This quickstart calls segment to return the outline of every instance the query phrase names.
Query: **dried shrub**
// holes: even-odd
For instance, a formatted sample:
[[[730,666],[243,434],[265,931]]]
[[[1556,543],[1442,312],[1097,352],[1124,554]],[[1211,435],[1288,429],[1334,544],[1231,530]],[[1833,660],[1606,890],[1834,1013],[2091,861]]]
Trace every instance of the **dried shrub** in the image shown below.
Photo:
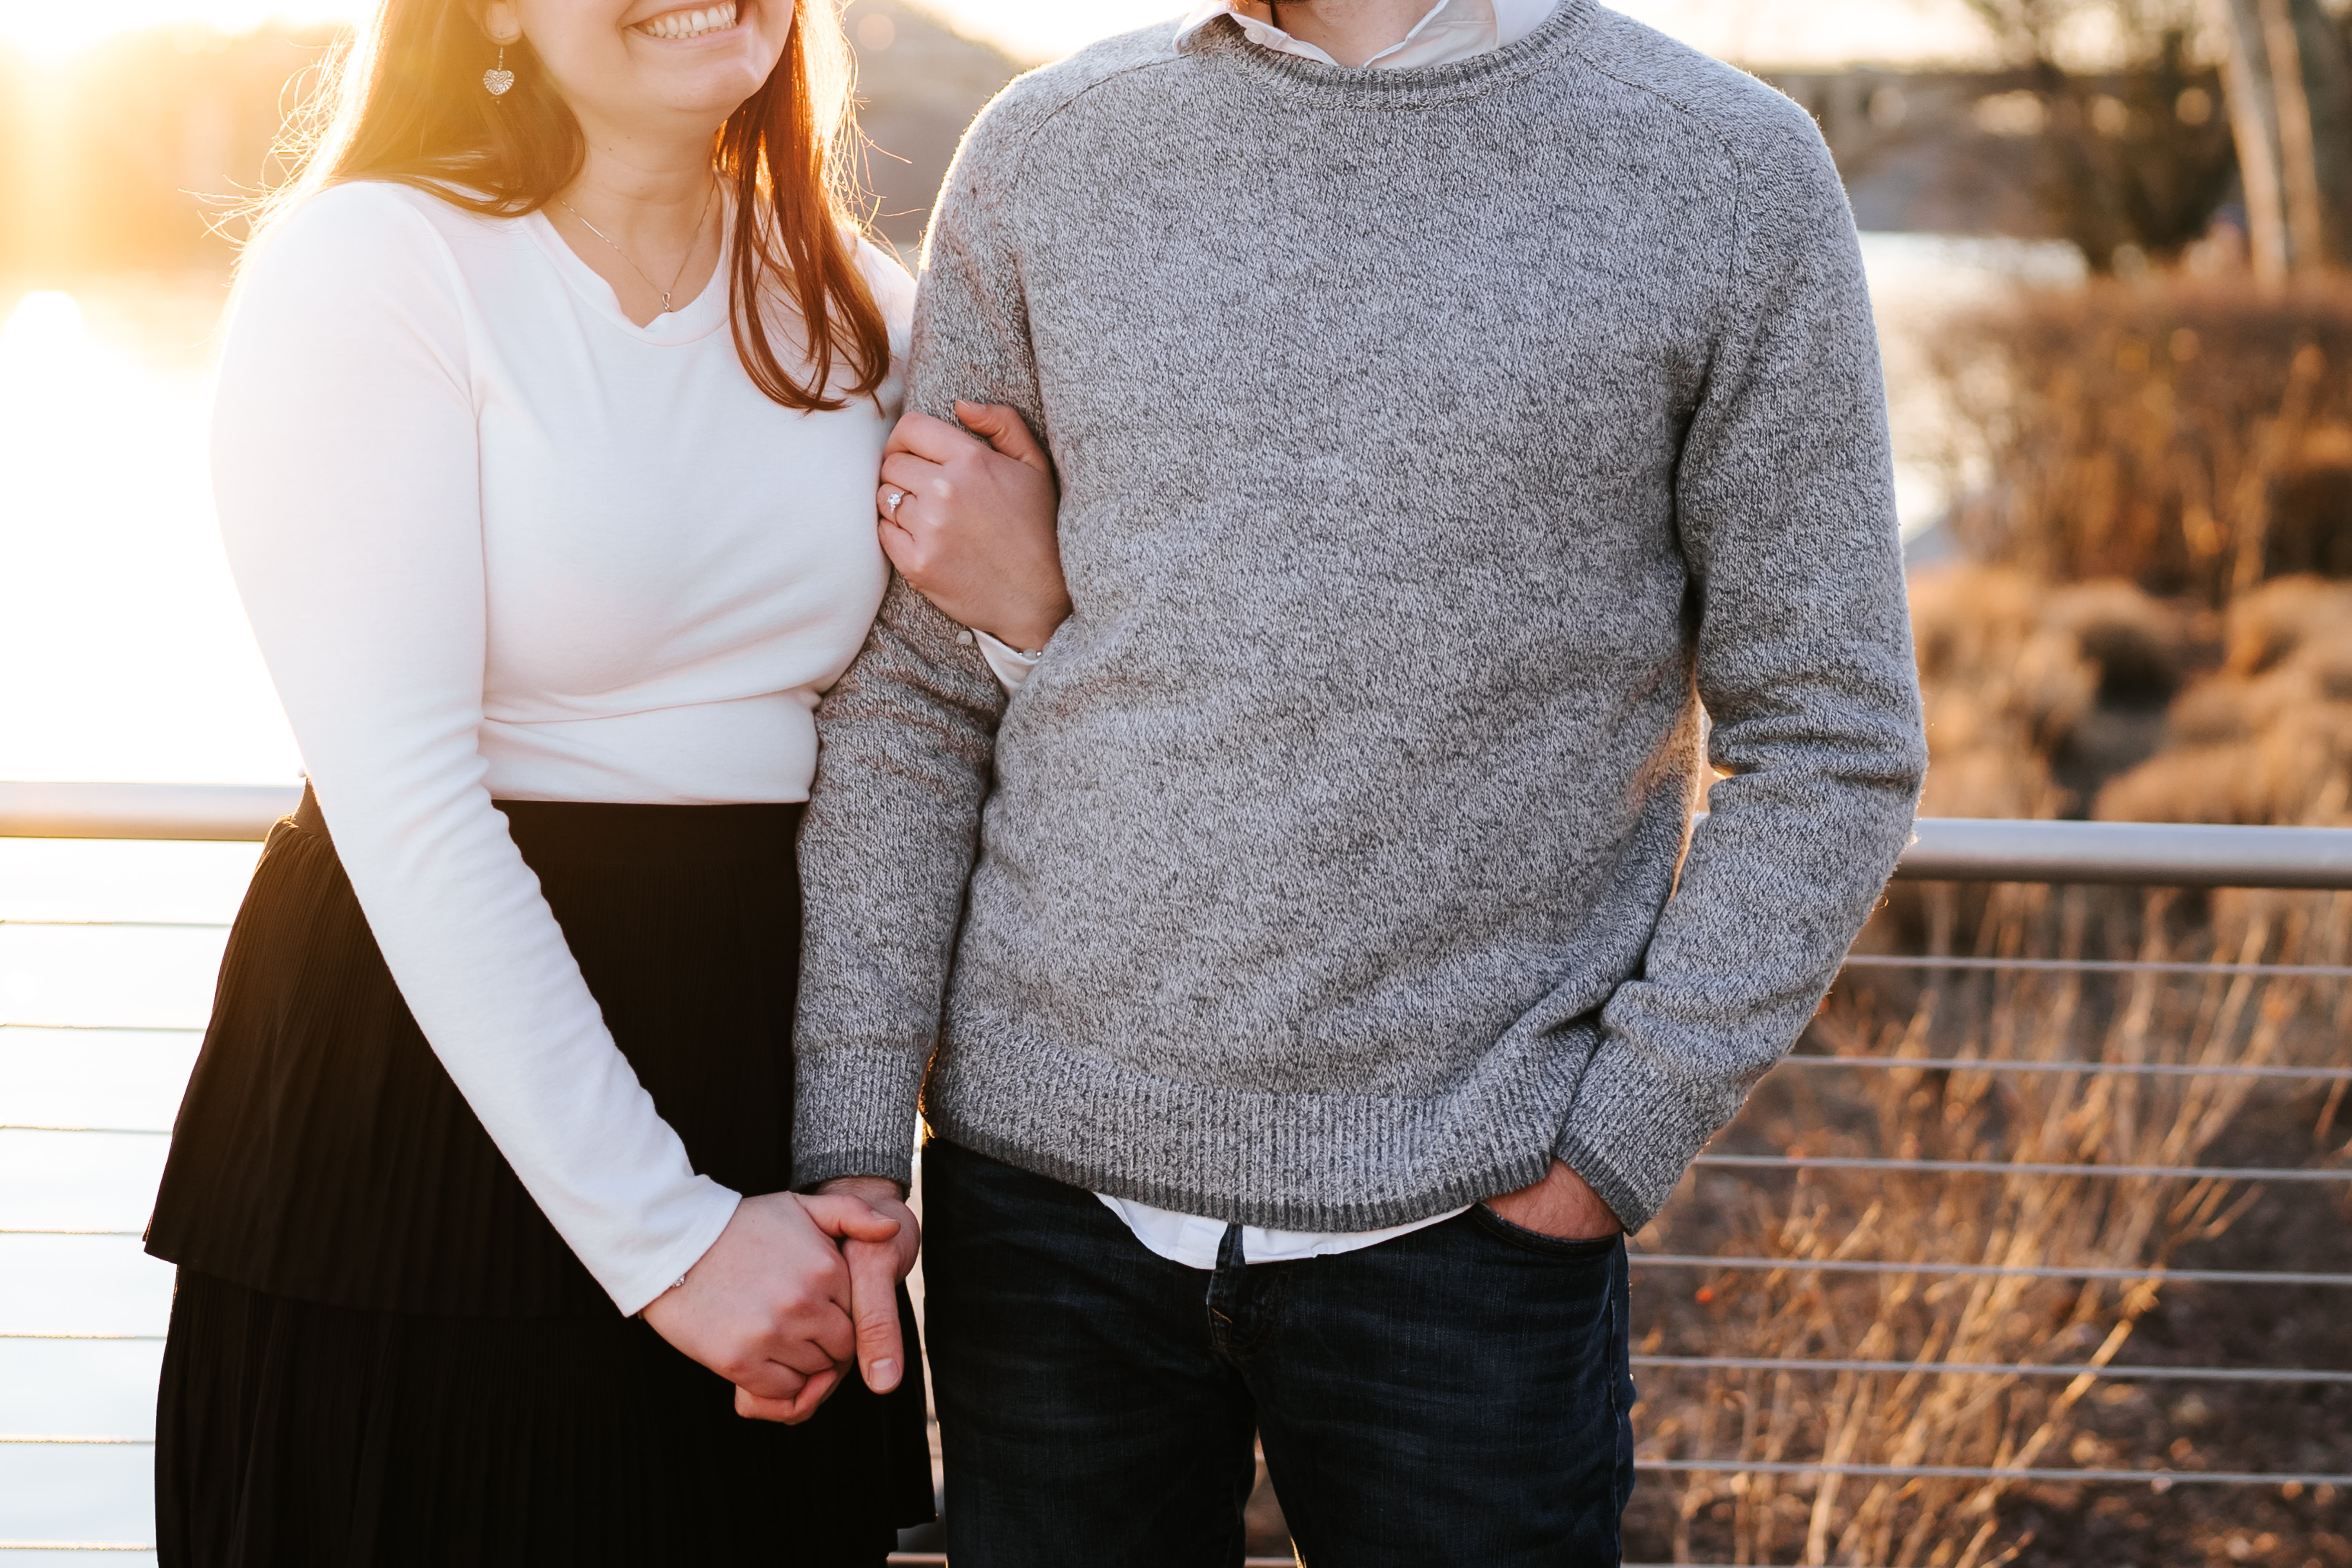
[[[1644,1353],[1774,1362],[1834,1360],[1899,1363],[1890,1371],[1648,1370],[1636,1427],[1651,1459],[1717,1461],[1638,1510],[1635,1537],[1653,1560],[1979,1568],[2078,1562],[2063,1543],[2037,1552],[2026,1517],[2094,1542],[2120,1516],[2092,1506],[2106,1493],[2000,1480],[1790,1475],[1735,1467],[1775,1463],[2034,1468],[2248,1468],[2256,1430],[2232,1387],[2200,1396],[2221,1447],[2201,1447],[2162,1422],[2106,1419],[2128,1384],[1939,1368],[2114,1364],[2140,1324],[2191,1286],[1935,1274],[1936,1263],[2158,1268],[2188,1247],[2220,1247],[2262,1194],[2224,1178],[2124,1179],[1993,1171],[1979,1174],[1808,1170],[1789,1176],[1705,1169],[1643,1242],[1644,1251],[1786,1258],[1778,1272],[1643,1275]],[[2096,792],[2102,816],[2308,821],[2340,812],[2352,737],[2352,586],[2293,576],[2256,588],[2219,616],[2117,578],[2055,584],[2011,566],[1976,564],[1916,575],[1911,595],[1933,760],[1926,810],[1934,815],[2056,816],[2087,803],[2069,772],[2122,726],[2137,726],[2141,753],[2173,743]],[[2352,990],[2297,977],[1929,972],[1850,970],[1810,1037],[1822,1054],[1864,1058],[2252,1066],[2340,1060]],[[2243,1079],[1813,1068],[1774,1074],[1720,1149],[2080,1166],[2250,1163],[2244,1147],[2217,1156],[2258,1091],[2291,1118],[2310,1090]],[[2352,958],[2352,896],[1895,885],[1860,952],[2338,965]],[[2242,1499],[2190,1489],[2158,1507],[2165,1530],[2218,1550]],[[2317,1525],[2262,1533],[2259,1561],[2291,1565],[2331,1538]],[[1847,1258],[1919,1263],[1920,1274],[1857,1277],[1807,1268]],[[2227,813],[2178,782],[2189,761],[2235,801]],[[2342,1087],[2318,1109],[2313,1147],[2323,1150],[2343,1100]]]
[[[2085,804],[2084,792],[2059,773],[2076,763],[2098,778],[2137,762],[2161,726],[2140,737],[2099,723],[2103,714],[2159,714],[2179,682],[2185,652],[2194,637],[2180,613],[2126,583],[2112,581],[2054,588],[2013,570],[1959,566],[1915,575],[1909,594],[1933,759],[1921,812],[1927,816],[2033,818],[2063,816]]]
[[[1643,1241],[1647,1250],[1785,1258],[1786,1269],[1764,1273],[1643,1277],[1644,1352],[1758,1359],[1838,1359],[1905,1363],[1900,1372],[1650,1371],[1638,1426],[1649,1458],[2059,1468],[2228,1468],[2177,1445],[2132,1450],[2086,1429],[2083,1402],[2097,1381],[1936,1369],[2021,1363],[2106,1366],[2165,1293],[2195,1287],[1935,1274],[1934,1263],[2152,1268],[2222,1237],[2260,1194],[2227,1179],[2110,1179],[2076,1175],[1811,1171],[1778,1180],[1706,1173]],[[1928,974],[1850,973],[1815,1028],[1811,1045],[1829,1056],[2241,1066],[2332,1059],[2347,1019],[2338,987],[2318,996],[2305,979],[2024,973]],[[1726,1141],[1732,1149],[2084,1166],[2194,1164],[2230,1131],[2259,1080],[1820,1068],[1776,1074]],[[1694,1474],[1648,1522],[1645,1547],[1672,1547],[1674,1560],[1990,1568],[2030,1549],[2004,1505],[2020,1484],[2005,1480],[1822,1477],[1752,1472]],[[2039,956],[2340,963],[2352,954],[2352,895],[2231,894],[2208,900],[2078,889],[1914,889],[1909,910],[1935,952]],[[1919,1262],[1920,1274],[1854,1277],[1806,1267],[1845,1258]]]
[[[1945,459],[1962,477],[1982,479],[1955,509],[1949,525],[1970,557],[2054,583],[2120,578],[2158,597],[2185,597],[2215,608],[2269,577],[2299,573],[2352,576],[2352,283],[2315,281],[2281,299],[2264,300],[2239,280],[2167,277],[2134,285],[2105,280],[2077,290],[2021,292],[1990,308],[1952,317],[1929,358],[1949,418]]]
[[[2127,1384],[1965,1368],[2108,1365],[2151,1321],[2159,1344],[2181,1303],[2242,1326],[2244,1344],[2187,1346],[2192,1363],[2260,1362],[2295,1307],[2285,1291],[1934,1273],[1933,1264],[2268,1268],[2344,1268],[2330,1215],[2278,1194],[2247,1222],[2260,1192],[2223,1177],[2108,1179],[2076,1168],[2294,1163],[2273,1140],[2306,1118],[2312,1153],[2337,1157],[2344,1088],[2247,1079],[2010,1073],[1924,1067],[1782,1069],[1764,1084],[1719,1149],[1995,1163],[1985,1173],[1702,1170],[1643,1242],[1643,1251],[1785,1259],[1778,1271],[1639,1274],[1645,1353],[1767,1363],[1645,1372],[1637,1430],[1651,1459],[1714,1461],[1637,1506],[1634,1551],[1656,1560],[1979,1568],[2092,1561],[2336,1561],[2333,1499],[2197,1488],[2122,1501],[2115,1488],[1739,1470],[1770,1463],[2021,1468],[2326,1468],[2350,1428],[2280,1431],[2245,1384],[2196,1394],[2195,1441]],[[1958,468],[1978,481],[1951,522],[1970,563],[1914,575],[1912,603],[1932,756],[1927,815],[2269,822],[2346,822],[2352,795],[2352,286],[2320,286],[2267,303],[2231,285],[2169,279],[2019,298],[1955,322],[1938,356]],[[2229,1067],[2341,1062],[2352,987],[2311,976],[1853,968],[1815,1025],[1809,1049],[1850,1058]],[[2352,959],[2352,895],[1895,886],[1859,952],[2338,966]],[[2321,1228],[2316,1247],[2269,1253],[2277,1204]],[[1816,1266],[1852,1258],[1919,1264],[1915,1275],[1845,1275]],[[1894,1371],[1808,1371],[1772,1363],[1827,1360],[1898,1363]],[[2253,1509],[2308,1516],[2254,1534]]]
[[[2352,789],[2352,588],[2307,576],[2275,580],[2233,603],[2228,613],[2224,666],[2182,695],[2168,717],[2172,746],[2107,785],[2098,795],[2095,815],[2109,820],[2321,825],[2344,823]]]

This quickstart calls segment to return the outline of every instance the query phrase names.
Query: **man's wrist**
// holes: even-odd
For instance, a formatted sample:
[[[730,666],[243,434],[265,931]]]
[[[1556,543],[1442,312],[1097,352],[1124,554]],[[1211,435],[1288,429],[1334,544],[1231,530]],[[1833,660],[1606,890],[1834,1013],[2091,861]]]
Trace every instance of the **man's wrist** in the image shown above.
[[[843,1194],[871,1201],[882,1197],[901,1204],[907,1200],[907,1189],[894,1179],[877,1175],[853,1175],[834,1178],[819,1184],[815,1191],[820,1194]]]
[[[995,626],[976,627],[1013,651],[1024,657],[1034,657],[1042,651],[1070,614],[1069,606],[1064,605],[1059,610],[1023,620]]]

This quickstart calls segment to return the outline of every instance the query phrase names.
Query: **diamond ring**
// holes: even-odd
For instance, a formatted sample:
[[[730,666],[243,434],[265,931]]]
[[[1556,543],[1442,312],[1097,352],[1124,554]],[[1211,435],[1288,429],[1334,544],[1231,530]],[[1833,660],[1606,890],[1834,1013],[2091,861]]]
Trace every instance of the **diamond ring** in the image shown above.
[[[892,489],[886,493],[885,503],[887,513],[895,521],[896,514],[900,505],[906,498],[906,491],[896,489]]]

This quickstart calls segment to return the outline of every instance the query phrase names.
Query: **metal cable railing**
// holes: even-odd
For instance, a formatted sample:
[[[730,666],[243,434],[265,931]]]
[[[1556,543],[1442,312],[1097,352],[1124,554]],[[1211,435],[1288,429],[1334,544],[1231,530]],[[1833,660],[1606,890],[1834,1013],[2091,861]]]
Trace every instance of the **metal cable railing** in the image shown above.
[[[2302,1167],[2168,1166],[1967,1160],[1907,1159],[1852,1156],[1820,1156],[1792,1153],[1784,1155],[1705,1154],[1693,1161],[1693,1168],[1717,1168],[1794,1170],[1821,1169],[1981,1175],[1991,1177],[2049,1176],[2094,1179],[2210,1180],[2275,1182],[2352,1182],[2352,1170]]]
[[[2182,887],[2352,890],[2352,830],[1925,820],[1896,876],[1912,880],[2067,882]],[[1633,1363],[1655,1377],[1747,1375],[1895,1379],[1971,1377],[2064,1384],[2154,1383],[2323,1389],[2352,1384],[2351,1368],[1892,1357],[1863,1354],[1672,1354],[1643,1352]],[[0,837],[257,841],[299,799],[294,788],[0,784]],[[1932,1182],[2040,1180],[2170,1184],[2205,1189],[2325,1191],[2352,1181],[2352,1167],[2328,1160],[2309,1164],[2111,1163],[1830,1152],[1792,1145],[1773,1152],[1709,1152],[1696,1161],[1697,1171],[1764,1179],[1853,1172]],[[2071,1263],[2060,1258],[1726,1255],[1663,1251],[1633,1253],[1638,1271],[1703,1271],[1724,1277],[1844,1276],[2266,1289],[2352,1287],[2352,1269],[2178,1268],[2166,1261]],[[1827,1455],[1770,1458],[1644,1455],[1641,1468],[1663,1474],[2126,1486],[2352,1489],[2352,1473],[2091,1465],[1862,1464]],[[2352,1062],[2026,1059],[1896,1051],[1883,1055],[1796,1055],[1783,1066],[1810,1079],[1823,1071],[1986,1074],[2018,1079],[2147,1080],[2195,1086],[2352,1084]],[[1848,960],[1854,972],[2007,979],[2095,979],[2326,986],[2352,978],[2352,964],[1859,953]],[[219,936],[224,921],[0,918],[0,942],[15,931],[86,934],[139,931]],[[0,1324],[0,1342],[152,1346],[162,1333],[30,1322]],[[0,1136],[168,1138],[163,1128],[28,1116],[0,1123]],[[0,1030],[186,1037],[202,1030],[193,1023],[110,1023],[73,1017],[16,1023],[0,1016]],[[101,1244],[135,1241],[142,1232],[118,1225],[51,1223],[12,1208],[0,1238],[78,1238]],[[104,1449],[151,1447],[153,1439],[126,1433],[0,1432],[0,1448]],[[0,1540],[0,1552],[143,1552],[152,1547],[132,1542]],[[908,1552],[891,1560],[910,1568],[944,1558]]]
[[[1979,1264],[1916,1260],[1783,1258],[1664,1254],[1643,1251],[1632,1255],[1638,1268],[1716,1269],[1729,1272],[1861,1274],[1994,1279],[2029,1279],[2132,1283],[2193,1283],[2249,1286],[2281,1285],[2352,1288],[2352,1272],[2326,1272],[2175,1268],[2159,1266],[2144,1267]]]

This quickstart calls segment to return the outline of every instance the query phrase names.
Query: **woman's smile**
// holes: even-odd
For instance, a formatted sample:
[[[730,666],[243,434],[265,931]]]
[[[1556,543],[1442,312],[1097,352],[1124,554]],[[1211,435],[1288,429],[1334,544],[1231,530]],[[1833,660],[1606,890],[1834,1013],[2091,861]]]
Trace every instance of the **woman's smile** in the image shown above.
[[[630,30],[647,37],[664,41],[699,42],[737,30],[740,25],[739,0],[720,0],[719,4],[698,7],[677,7],[630,25]],[[741,0],[747,4],[756,4],[756,0]]]

